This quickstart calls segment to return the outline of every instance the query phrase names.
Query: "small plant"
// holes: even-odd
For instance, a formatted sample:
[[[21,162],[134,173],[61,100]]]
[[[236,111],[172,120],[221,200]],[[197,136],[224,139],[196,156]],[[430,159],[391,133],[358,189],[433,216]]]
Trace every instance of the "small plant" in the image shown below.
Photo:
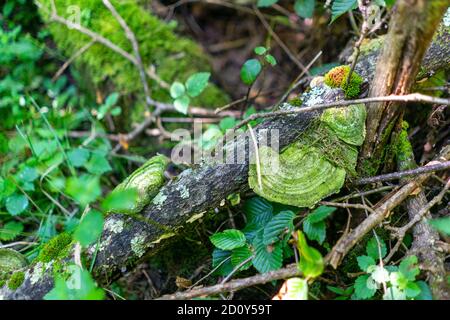
[[[173,82],[170,88],[170,94],[174,101],[174,106],[176,110],[183,114],[187,114],[191,98],[199,96],[204,90],[207,87],[210,76],[210,72],[199,72],[201,73],[196,73],[190,76],[184,84],[177,81]]]

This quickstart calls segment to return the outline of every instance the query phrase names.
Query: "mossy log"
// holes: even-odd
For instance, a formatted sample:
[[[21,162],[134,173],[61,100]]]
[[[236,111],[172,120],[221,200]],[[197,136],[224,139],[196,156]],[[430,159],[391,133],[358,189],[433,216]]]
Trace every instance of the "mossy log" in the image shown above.
[[[248,172],[249,166],[248,156],[243,164],[207,164],[195,169],[189,169],[163,187],[153,202],[142,210],[143,221],[139,221],[125,215],[113,214],[106,219],[104,230],[96,257],[93,272],[96,279],[100,284],[105,284],[116,279],[133,268],[138,263],[159,251],[176,232],[188,224],[193,223],[209,212],[212,208],[219,207],[222,201],[231,194],[248,190]],[[10,290],[5,286],[0,289],[0,299],[42,299],[53,287],[53,275],[49,264],[36,263],[26,270],[23,283],[15,290]],[[319,111],[269,119],[255,128],[256,136],[260,130],[269,129],[279,129],[280,147],[287,146],[296,140],[300,134],[309,128],[310,124],[321,115]],[[443,68],[448,68],[449,62],[443,59],[437,61],[432,58],[439,55],[432,44],[424,60],[423,70],[427,73],[431,73]],[[333,101],[337,98],[337,94],[331,95],[325,93],[320,96],[312,96],[303,103],[317,104]],[[368,67],[373,73],[375,60],[363,53],[357,65],[357,71]],[[441,45],[441,50],[448,53],[450,46],[450,42]],[[95,247],[91,247],[86,252],[91,259],[95,252]],[[341,90],[341,99],[343,94]]]

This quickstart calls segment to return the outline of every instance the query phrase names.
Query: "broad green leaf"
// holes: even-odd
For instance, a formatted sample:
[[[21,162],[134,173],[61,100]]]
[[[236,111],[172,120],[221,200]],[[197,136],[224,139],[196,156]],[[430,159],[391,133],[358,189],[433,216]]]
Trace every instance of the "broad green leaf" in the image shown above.
[[[186,82],[186,86],[187,94],[191,97],[196,97],[201,94],[208,84],[209,79],[211,74],[208,72],[202,72],[191,75]]]
[[[81,269],[77,266],[71,264],[68,268],[70,275],[68,279],[64,280],[61,276],[57,275],[55,278],[55,285],[53,289],[44,296],[44,300],[103,300],[105,296],[104,291],[100,288],[97,287],[97,285],[88,271]]]
[[[256,79],[261,71],[262,67],[258,59],[250,59],[245,62],[241,69],[240,73],[241,79],[245,85],[251,85]]]
[[[226,251],[219,249],[215,248],[213,251],[212,256],[212,265],[213,269],[219,266],[220,264],[220,267],[213,274],[225,276],[229,274],[233,270],[233,266],[231,262],[231,256],[232,252],[230,251]]]
[[[174,103],[174,108],[179,112],[183,114],[187,114],[189,106],[190,100],[190,99],[187,95],[183,95],[175,100]]]
[[[417,275],[419,275],[420,271],[419,267],[417,266],[418,260],[416,256],[412,255],[407,257],[402,260],[399,266],[399,271],[406,279],[410,281],[414,281],[415,280]]]
[[[26,166],[20,171],[18,175],[18,179],[23,182],[32,182],[38,178],[39,177],[39,173],[38,172],[35,168]]]
[[[324,268],[324,264],[322,256],[319,251],[314,248],[310,247],[309,246],[304,235],[301,231],[297,231],[297,247],[300,254],[300,258],[299,267],[305,277],[310,277],[314,278],[322,274]]]
[[[368,282],[372,281],[369,275],[363,275],[358,277],[355,281],[354,287],[355,291],[354,293],[357,299],[368,299],[374,296],[376,289],[371,285],[368,286]]]
[[[367,255],[371,257],[377,261],[378,260],[384,258],[387,253],[387,248],[385,243],[384,240],[379,237],[378,236],[378,240],[377,242],[377,240],[374,235],[368,242],[366,247],[366,251]],[[378,246],[378,242],[380,243]],[[381,255],[380,257],[380,253],[381,251]],[[380,248],[377,247],[380,246]]]
[[[324,222],[320,221],[315,223],[311,223],[307,218],[303,221],[303,232],[305,233],[309,240],[316,240],[319,244],[323,243],[326,237],[326,226]]]
[[[247,224],[254,224],[259,227],[263,227],[272,219],[273,215],[273,207],[268,201],[263,198],[259,197],[253,197],[245,202],[243,209],[246,214],[247,220]]]
[[[21,222],[11,221],[6,223],[3,227],[0,227],[0,240],[3,241],[9,241],[13,240],[24,230],[24,226]]]
[[[170,88],[170,94],[173,99],[176,99],[184,95],[185,93],[185,86],[181,83],[176,81],[176,82],[173,83]]]
[[[111,106],[117,103],[119,96],[120,95],[116,92],[114,92],[109,95],[108,96],[105,101],[105,105]]]
[[[416,282],[420,289],[420,294],[415,297],[415,300],[433,300],[431,290],[428,285],[425,281],[418,281]]]
[[[421,292],[421,289],[417,283],[413,282],[408,282],[408,283],[405,290],[406,297],[410,298],[414,298],[418,296]]]
[[[6,198],[5,205],[7,210],[11,215],[16,216],[20,214],[27,209],[29,203],[28,199],[25,195],[19,194],[14,194]]]
[[[295,0],[294,7],[294,9],[298,16],[305,18],[310,18],[313,16],[315,5],[315,0]]]
[[[66,193],[72,197],[83,206],[95,201],[101,194],[101,189],[98,176],[94,176],[85,174],[78,177],[71,177],[67,180],[66,189]]]
[[[322,221],[328,217],[332,213],[337,209],[333,207],[323,206],[319,206],[319,207],[313,210],[307,217],[308,220],[312,223],[314,223]]]
[[[262,46],[257,46],[259,47],[255,47],[254,50],[255,54],[260,55],[264,55],[267,51],[267,49],[266,48]]]
[[[268,7],[278,2],[278,0],[258,0],[257,5],[259,7]]]
[[[273,270],[277,270],[282,267],[283,257],[283,253],[282,246],[280,242],[270,245],[265,245],[263,242],[263,234],[262,230],[258,233],[253,241],[253,245],[255,250],[255,256],[252,261],[253,266],[261,273],[265,273]]]
[[[81,148],[71,149],[67,154],[68,158],[71,164],[75,167],[80,167],[84,165],[87,161],[89,157],[90,153],[88,150]]]
[[[274,56],[270,54],[267,54],[264,58],[270,65],[274,66],[278,63],[277,62]]]
[[[398,271],[394,272],[391,272],[390,275],[390,280],[391,284],[400,288],[400,289],[404,289],[406,288],[408,283],[408,279],[400,272],[396,272]]]
[[[225,131],[233,128],[237,123],[237,122],[236,118],[232,117],[225,117],[219,122],[219,126],[222,131],[225,132]]]
[[[91,157],[87,163],[86,162],[84,166],[87,170],[87,171],[95,175],[101,175],[112,170],[108,160],[107,160],[105,156],[97,153],[93,153]]]
[[[330,23],[334,22],[335,20],[343,14],[349,11],[357,8],[357,0],[334,0],[332,6],[331,11],[332,15],[332,19]]]
[[[222,232],[216,233],[210,236],[210,240],[213,244],[216,247],[223,250],[232,250],[241,247],[245,245],[246,241],[245,235],[241,231],[234,229],[229,229]]]
[[[102,209],[106,212],[114,212],[119,213],[125,210],[132,210],[138,200],[138,191],[134,188],[130,188],[132,189],[128,189],[118,190],[114,191],[109,194],[102,203]]]
[[[276,297],[280,297],[281,300],[308,300],[308,284],[306,279],[295,277],[296,278],[291,278],[285,281],[279,293]]]
[[[198,142],[199,146],[204,150],[210,150],[215,147],[218,141],[222,138],[223,134],[219,126],[215,125],[209,125],[207,130],[203,133]]]
[[[103,230],[104,220],[103,215],[101,212],[94,210],[90,210],[82,219],[80,223],[75,231],[73,236],[74,240],[79,242],[84,248],[96,241],[101,234]]]
[[[442,217],[444,218],[432,219],[434,220],[429,220],[429,224],[435,229],[445,235],[450,235],[450,217]]]
[[[16,190],[16,186],[14,183],[14,182],[11,177],[4,179],[0,177],[0,200],[2,200],[2,198],[5,198],[13,194]]]
[[[265,226],[263,234],[263,244],[268,245],[280,240],[279,236],[285,232],[289,233],[293,231],[294,227],[293,224],[293,220],[295,216],[295,213],[291,211],[284,211],[274,216]]]
[[[358,256],[357,259],[358,265],[359,267],[362,271],[367,272],[367,269],[371,266],[375,265],[376,263],[376,262],[372,257],[363,255],[364,256]]]
[[[234,268],[235,267],[236,267],[245,261],[245,260],[250,259],[248,262],[243,265],[240,269],[240,271],[246,270],[252,266],[251,258],[253,254],[249,247],[247,246],[241,246],[243,247],[236,248],[232,250],[231,257],[231,262]]]

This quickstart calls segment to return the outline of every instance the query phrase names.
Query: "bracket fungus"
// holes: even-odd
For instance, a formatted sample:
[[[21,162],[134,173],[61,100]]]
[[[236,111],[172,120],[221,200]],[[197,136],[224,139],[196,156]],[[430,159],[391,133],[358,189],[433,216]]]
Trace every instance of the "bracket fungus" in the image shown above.
[[[363,144],[365,136],[365,129],[366,109],[362,103],[345,107],[326,109],[296,141],[288,146],[278,154],[271,147],[263,146],[258,147],[259,161],[259,170],[256,163],[251,163],[249,169],[249,176],[248,180],[250,188],[259,195],[271,201],[299,207],[312,207],[322,199],[341,190],[347,174],[354,175],[358,152],[357,147]],[[323,85],[327,91],[331,88]]]

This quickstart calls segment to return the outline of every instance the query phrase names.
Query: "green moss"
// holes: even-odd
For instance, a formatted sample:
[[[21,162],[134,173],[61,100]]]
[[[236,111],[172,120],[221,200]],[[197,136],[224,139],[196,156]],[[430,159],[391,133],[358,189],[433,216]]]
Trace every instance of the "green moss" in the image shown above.
[[[71,236],[67,233],[61,233],[61,234],[53,238],[47,243],[43,247],[40,252],[38,258],[37,256],[37,261],[40,261],[46,263],[66,257],[69,252],[70,246],[72,242]]]
[[[0,280],[0,288],[2,288],[6,283],[6,281],[4,280]]]
[[[126,0],[122,1],[111,1],[119,13],[133,31],[138,41],[143,63],[147,68],[154,67],[158,75],[169,84],[175,80],[184,81],[192,74],[196,72],[210,70],[208,59],[199,46],[192,41],[175,35],[173,24],[167,24],[152,15],[134,1]],[[142,87],[137,69],[132,63],[118,53],[99,43],[95,43],[85,52],[74,61],[79,70],[92,81],[93,88],[102,92],[118,91],[122,96],[125,105],[133,105],[133,113],[138,112],[136,116],[142,118],[142,109],[145,104]],[[81,8],[81,25],[103,36],[127,52],[133,53],[131,45],[120,25],[100,0],[55,0],[56,6],[59,15],[67,19],[73,18],[74,12],[70,8]],[[69,57],[73,55],[91,41],[90,37],[82,33],[58,23],[49,23],[49,29],[58,47]],[[229,100],[215,85],[209,85],[203,94],[193,100],[192,104],[198,104],[204,106],[220,106]],[[154,99],[165,101],[170,99],[168,92],[160,86],[152,79],[149,83]],[[42,0],[43,7],[39,11],[45,21],[50,22],[49,16],[46,10],[50,8],[51,0]]]
[[[332,88],[339,88],[343,89],[346,98],[353,98],[358,96],[360,92],[360,87],[363,82],[363,78],[354,71],[352,73],[350,80],[347,85],[347,81],[350,71],[350,66],[346,65],[342,65],[344,66],[339,66],[332,69],[326,74],[324,80],[325,84]]]
[[[303,102],[303,100],[301,98],[297,97],[294,98],[288,101],[289,104],[295,107],[299,107],[302,106]]]
[[[21,286],[24,280],[25,276],[24,272],[18,271],[20,272],[15,272],[10,278],[7,285],[8,285],[8,288],[12,290],[16,290],[17,288]]]

